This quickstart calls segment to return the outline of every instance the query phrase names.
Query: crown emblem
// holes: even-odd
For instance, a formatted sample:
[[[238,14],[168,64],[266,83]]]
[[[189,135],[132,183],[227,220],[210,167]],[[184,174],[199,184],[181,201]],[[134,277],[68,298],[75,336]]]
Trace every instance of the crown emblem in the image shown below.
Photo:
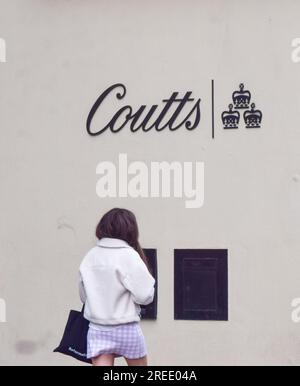
[[[255,110],[255,105],[253,102],[251,105],[251,110],[246,110],[243,115],[246,126],[246,128],[260,128],[260,126],[262,118],[262,112],[259,110]]]
[[[242,109],[249,108],[250,98],[251,100],[251,95],[250,91],[246,90],[244,90],[244,85],[242,82],[239,86],[240,90],[238,91],[233,92],[232,97],[233,102],[236,109]]]
[[[233,129],[238,128],[238,124],[240,119],[240,113],[237,111],[233,111],[233,105],[231,104],[229,104],[229,110],[222,113],[222,120],[224,127],[224,129]]]
[[[255,104],[252,102],[250,106],[251,95],[250,91],[244,89],[244,83],[240,83],[239,87],[239,91],[233,91],[232,96],[233,103],[228,105],[229,109],[222,112],[221,117],[224,129],[237,129],[240,122],[241,114],[243,117],[246,128],[261,128],[262,117],[263,115],[261,110],[255,109]],[[242,114],[238,109],[246,109]]]

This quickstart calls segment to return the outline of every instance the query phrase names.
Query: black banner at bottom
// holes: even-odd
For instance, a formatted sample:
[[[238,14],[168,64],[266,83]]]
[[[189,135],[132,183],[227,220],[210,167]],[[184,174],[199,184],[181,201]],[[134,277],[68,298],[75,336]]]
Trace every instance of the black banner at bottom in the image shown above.
[[[199,382],[200,378],[200,367],[163,366],[141,366],[137,367],[119,366],[103,366],[95,367],[82,365],[84,366],[37,366],[39,367],[32,366],[27,367],[19,366],[15,367],[21,367],[21,371],[12,371],[7,367],[10,381],[14,380],[18,381],[19,376],[22,383],[25,379],[31,383],[37,381],[40,385],[42,381],[46,381],[51,384],[57,384],[58,380],[67,379],[69,384],[74,381],[77,385],[79,381],[86,385],[88,381],[92,381],[94,386],[98,384],[125,382],[131,384],[161,382],[167,383],[170,382],[179,382],[183,383]],[[5,370],[2,366],[1,371],[4,376]]]

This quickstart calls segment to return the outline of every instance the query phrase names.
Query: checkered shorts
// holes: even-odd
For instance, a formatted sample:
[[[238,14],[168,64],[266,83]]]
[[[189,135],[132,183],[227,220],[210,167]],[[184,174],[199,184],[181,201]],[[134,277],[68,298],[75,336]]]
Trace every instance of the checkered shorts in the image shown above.
[[[139,323],[137,321],[119,325],[109,330],[97,330],[90,326],[88,331],[87,340],[87,358],[93,358],[105,353],[114,353],[117,358],[123,356],[130,359],[141,358],[147,354],[145,339]]]

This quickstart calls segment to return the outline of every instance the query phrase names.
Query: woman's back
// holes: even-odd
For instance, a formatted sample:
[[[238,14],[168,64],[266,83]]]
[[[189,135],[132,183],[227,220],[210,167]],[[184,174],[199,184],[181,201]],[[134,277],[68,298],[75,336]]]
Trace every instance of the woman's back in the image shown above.
[[[113,208],[102,217],[96,228],[97,245],[86,254],[80,266],[80,296],[85,305],[84,317],[90,321],[87,339],[87,358],[91,358],[94,365],[113,365],[115,357],[123,355],[129,365],[147,365],[147,352],[145,340],[139,323],[141,310],[140,305],[147,305],[153,301],[155,280],[149,271],[147,258],[138,241],[139,232],[135,214],[127,209]]]
[[[111,325],[136,321],[140,321],[140,304],[148,304],[153,301],[155,280],[149,272],[148,269],[137,252],[125,241],[117,238],[105,238],[99,240],[96,246],[89,251],[84,258],[80,266],[80,293],[81,299],[85,304],[85,312],[84,316],[93,323]]]

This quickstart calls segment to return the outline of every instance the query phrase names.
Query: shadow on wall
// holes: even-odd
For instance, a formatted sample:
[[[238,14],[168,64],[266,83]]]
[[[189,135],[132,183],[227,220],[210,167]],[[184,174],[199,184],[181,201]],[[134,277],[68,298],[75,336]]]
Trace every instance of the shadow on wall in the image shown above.
[[[15,350],[20,354],[25,355],[29,355],[33,354],[38,350],[41,345],[37,342],[32,341],[28,340],[20,340],[22,341],[18,341],[15,345]]]
[[[49,331],[48,334],[45,338],[36,341],[28,339],[29,340],[23,339],[25,340],[19,340],[15,343],[14,347],[16,352],[22,355],[32,355],[38,351],[46,346],[48,338],[52,335]]]

